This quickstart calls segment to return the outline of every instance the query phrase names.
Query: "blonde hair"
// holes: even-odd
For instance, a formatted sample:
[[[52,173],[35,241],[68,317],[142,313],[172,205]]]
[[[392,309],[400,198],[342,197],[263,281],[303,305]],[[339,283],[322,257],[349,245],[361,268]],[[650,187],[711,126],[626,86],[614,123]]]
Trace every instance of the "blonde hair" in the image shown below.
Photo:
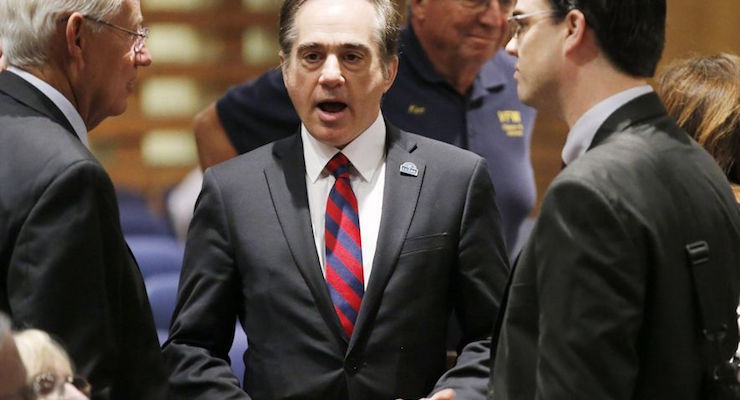
[[[740,156],[740,57],[732,54],[722,53],[716,55],[695,57],[675,62],[666,67],[658,79],[658,92],[664,103],[669,114],[677,120],[678,124],[711,154],[731,180],[739,180],[740,176],[733,176],[733,168]]]
[[[73,366],[65,350],[53,339],[44,331],[33,329],[29,329],[14,334],[14,339],[23,363],[26,368],[29,383],[33,378],[39,374],[49,372],[66,376],[73,376]]]

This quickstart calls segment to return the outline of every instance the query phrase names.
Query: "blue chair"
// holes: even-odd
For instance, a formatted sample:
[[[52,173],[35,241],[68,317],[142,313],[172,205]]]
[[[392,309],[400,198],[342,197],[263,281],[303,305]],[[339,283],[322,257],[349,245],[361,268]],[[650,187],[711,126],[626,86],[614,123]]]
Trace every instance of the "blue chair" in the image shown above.
[[[139,266],[144,279],[151,276],[163,273],[179,273],[181,269],[184,253],[184,248],[182,244],[172,237],[157,235],[127,235],[126,240]]]
[[[231,361],[231,367],[234,374],[239,380],[243,388],[245,367],[243,357],[248,346],[246,334],[239,323],[237,322],[233,341],[231,349],[229,353],[229,357]]]
[[[164,343],[168,336],[168,331],[170,322],[176,303],[179,278],[179,272],[170,272],[168,273],[162,273],[150,276],[145,279],[145,284],[152,310],[155,326],[160,344]]]
[[[168,331],[170,322],[176,303],[179,278],[179,273],[170,273],[157,274],[149,277],[145,280],[146,289],[149,297],[154,318],[155,325],[160,345],[164,343],[168,337]],[[243,386],[244,373],[245,369],[243,356],[248,346],[246,335],[238,322],[235,328],[234,340],[229,355],[231,362],[231,367],[235,375]]]
[[[153,212],[149,206],[147,199],[139,193],[133,190],[120,187],[116,189],[116,194],[118,201],[120,222],[122,231],[124,235],[139,234],[154,234],[175,237],[168,220],[164,217]]]

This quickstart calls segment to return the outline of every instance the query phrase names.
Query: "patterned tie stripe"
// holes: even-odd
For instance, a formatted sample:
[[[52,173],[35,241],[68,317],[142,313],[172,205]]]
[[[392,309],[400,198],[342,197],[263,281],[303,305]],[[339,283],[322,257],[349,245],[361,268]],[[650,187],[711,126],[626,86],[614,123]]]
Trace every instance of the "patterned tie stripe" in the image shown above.
[[[343,328],[348,337],[351,337],[364,292],[362,261],[361,241],[357,202],[349,182],[349,161],[342,153],[338,153],[327,165],[327,170],[334,175],[336,180],[327,200],[325,223],[326,265],[326,277],[332,300]]]

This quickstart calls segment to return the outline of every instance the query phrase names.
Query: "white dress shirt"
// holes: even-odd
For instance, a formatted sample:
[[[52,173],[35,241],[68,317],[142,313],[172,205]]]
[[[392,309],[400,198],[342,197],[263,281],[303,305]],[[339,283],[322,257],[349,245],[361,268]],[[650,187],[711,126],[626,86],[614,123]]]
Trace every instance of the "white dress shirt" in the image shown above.
[[[76,134],[87,147],[87,129],[82,118],[77,110],[69,100],[56,89],[44,81],[30,73],[14,66],[9,66],[7,70],[17,75],[39,90],[50,99],[65,116],[73,128]]]
[[[642,95],[653,91],[652,87],[648,85],[643,85],[631,88],[611,96],[599,102],[580,117],[573,126],[568,134],[565,145],[562,151],[562,160],[567,164],[569,164],[587,151],[598,129],[612,113],[625,104],[633,99]]]
[[[357,199],[358,205],[363,265],[363,281],[365,289],[369,280],[376,248],[382,210],[385,175],[385,157],[386,127],[381,113],[375,122],[364,132],[340,151],[351,161],[353,172],[349,182]],[[310,135],[303,124],[301,132],[306,170],[306,182],[309,206],[315,243],[324,276],[326,276],[325,261],[325,243],[324,238],[326,205],[328,196],[336,179],[325,169],[326,165],[339,150],[331,146],[321,143]]]

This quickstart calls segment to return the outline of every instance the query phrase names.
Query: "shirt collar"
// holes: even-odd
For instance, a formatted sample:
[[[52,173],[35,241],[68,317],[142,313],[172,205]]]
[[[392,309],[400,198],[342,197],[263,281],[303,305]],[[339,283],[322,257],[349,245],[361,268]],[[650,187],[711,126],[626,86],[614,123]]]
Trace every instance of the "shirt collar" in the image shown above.
[[[14,73],[38,89],[54,103],[64,115],[72,126],[80,140],[87,146],[87,129],[79,113],[69,100],[56,89],[43,80],[24,70],[10,65],[7,70]]]
[[[591,108],[578,119],[569,132],[561,155],[564,162],[568,165],[587,151],[598,129],[612,113],[625,104],[633,99],[642,95],[653,91],[652,87],[648,85],[640,85],[615,94],[601,101]]]
[[[370,127],[340,151],[348,158],[352,165],[359,174],[360,178],[367,182],[371,180],[384,159],[385,155],[386,127],[381,112]],[[315,182],[321,177],[326,165],[339,150],[317,140],[309,133],[304,124],[301,124],[301,136],[303,143],[303,147],[306,172],[311,182]]]

